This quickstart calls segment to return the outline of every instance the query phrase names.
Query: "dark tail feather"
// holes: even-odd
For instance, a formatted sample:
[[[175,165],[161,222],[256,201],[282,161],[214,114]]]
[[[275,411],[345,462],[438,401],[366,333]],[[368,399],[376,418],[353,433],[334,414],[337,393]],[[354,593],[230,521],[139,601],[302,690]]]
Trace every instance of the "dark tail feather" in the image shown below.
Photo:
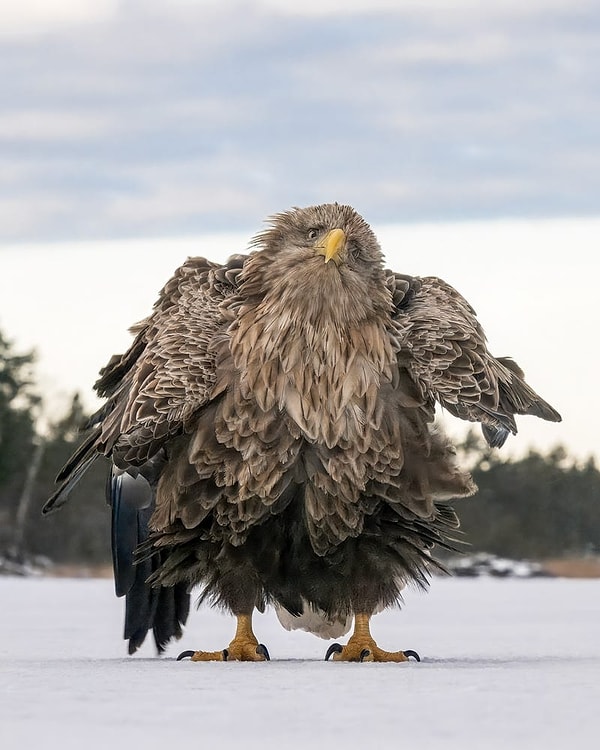
[[[180,583],[172,587],[163,587],[159,588],[159,599],[153,623],[153,635],[157,650],[161,653],[172,638],[179,639],[188,616],[190,608],[190,597],[186,584]]]
[[[125,619],[123,636],[128,642],[128,653],[133,654],[143,643],[156,615],[160,590],[149,587],[146,583],[146,579],[151,572],[151,561],[145,561],[138,564],[132,571],[133,584],[124,592],[118,595],[125,596]],[[115,585],[117,580],[115,576]]]
[[[141,476],[134,478],[127,474],[111,475],[107,489],[108,501],[112,508],[112,552],[116,595],[126,597],[124,636],[129,642],[128,650],[131,655],[144,643],[148,630],[152,630],[157,649],[160,654],[171,639],[180,637],[189,612],[190,598],[186,586],[181,584],[167,588],[150,586],[146,581],[162,561],[156,556],[143,559],[135,558],[135,551],[149,536],[148,523],[154,507],[153,491],[149,483]]]
[[[153,558],[137,563],[135,579],[132,586],[126,594],[124,637],[128,642],[128,653],[133,654],[142,644],[151,628],[158,653],[162,653],[172,638],[180,639],[190,608],[190,597],[185,584],[178,584],[173,587],[151,587],[145,581],[160,564],[159,559]]]

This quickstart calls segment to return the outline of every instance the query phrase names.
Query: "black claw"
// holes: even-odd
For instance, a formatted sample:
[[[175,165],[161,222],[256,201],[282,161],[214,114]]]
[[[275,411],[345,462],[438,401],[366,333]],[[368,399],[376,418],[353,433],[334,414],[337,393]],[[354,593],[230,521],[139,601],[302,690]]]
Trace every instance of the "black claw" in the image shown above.
[[[270,656],[268,651],[265,645],[263,644],[259,644],[256,649],[256,654],[264,656],[265,660],[270,661]]]
[[[360,659],[360,662],[363,662],[367,656],[368,657],[371,653],[370,651],[367,647],[361,651],[359,659]]]
[[[408,660],[408,658],[412,657],[418,662],[422,661],[421,660],[419,655],[416,651],[412,650],[406,650],[402,652],[404,653]]]
[[[227,661],[229,656],[229,652],[227,648],[226,648],[222,650],[223,661]]]
[[[325,656],[325,660],[329,660],[330,657],[335,653],[340,653],[343,651],[343,647],[338,643],[333,643],[328,649]]]
[[[193,656],[195,652],[192,650],[188,650],[180,653],[177,658],[177,661],[179,661]]]

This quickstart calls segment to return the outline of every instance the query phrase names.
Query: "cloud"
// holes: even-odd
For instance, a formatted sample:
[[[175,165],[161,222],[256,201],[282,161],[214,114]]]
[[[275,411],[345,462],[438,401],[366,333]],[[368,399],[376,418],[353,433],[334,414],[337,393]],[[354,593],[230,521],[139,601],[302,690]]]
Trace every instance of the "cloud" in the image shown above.
[[[284,14],[294,15],[321,16],[345,14],[399,13],[427,15],[433,13],[440,14],[445,18],[462,18],[467,13],[477,17],[491,17],[536,15],[542,12],[560,11],[565,8],[565,0],[530,0],[526,3],[521,0],[488,0],[485,4],[478,0],[403,0],[304,0],[300,3],[293,0],[258,0],[241,4],[245,6],[258,6]],[[574,0],[569,6],[571,10],[592,8],[594,0]],[[205,4],[200,0],[176,0],[177,4],[190,7]]]
[[[35,109],[31,110],[18,110],[6,113],[0,121],[0,140],[15,142],[24,141],[70,141],[74,139],[93,138],[108,135],[111,131],[115,118],[107,112],[84,112],[44,109]]]
[[[0,35],[0,54],[10,74],[0,82],[0,199],[13,213],[0,213],[0,238],[19,240],[129,236],[142,232],[171,234],[253,226],[263,215],[299,203],[351,198],[360,210],[381,221],[561,213],[597,212],[591,197],[600,193],[600,106],[600,10],[582,0],[474,3],[459,0],[448,18],[438,2],[349,2],[343,14],[334,0],[312,3],[135,0],[99,3],[93,15],[79,15],[81,4],[29,3],[31,27],[53,8],[58,9],[52,33]]]
[[[8,3],[4,4],[0,16],[0,33],[22,34],[41,33],[49,33],[68,27],[105,22],[116,16],[120,0],[95,0],[91,2],[87,0],[19,0],[19,2]]]

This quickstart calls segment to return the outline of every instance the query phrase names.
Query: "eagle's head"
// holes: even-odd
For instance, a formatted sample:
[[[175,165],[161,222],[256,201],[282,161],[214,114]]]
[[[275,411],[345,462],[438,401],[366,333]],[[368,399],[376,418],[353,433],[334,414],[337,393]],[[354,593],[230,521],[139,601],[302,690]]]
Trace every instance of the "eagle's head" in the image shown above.
[[[259,297],[264,301],[317,326],[334,324],[342,329],[390,313],[390,296],[385,281],[381,248],[370,226],[351,206],[332,203],[293,209],[273,216],[269,221],[270,227],[256,236],[251,243],[256,250],[245,265],[242,281],[246,295]]]
[[[270,227],[253,240],[254,251],[248,257],[238,278],[238,293],[230,298],[231,323],[228,330],[228,351],[232,356],[238,382],[231,392],[240,393],[244,404],[255,401],[264,413],[276,408],[286,416],[289,429],[331,447],[366,442],[368,431],[378,428],[381,413],[378,396],[382,384],[392,382],[395,357],[389,333],[392,298],[386,283],[381,249],[370,227],[352,207],[337,203],[290,210],[270,218]],[[244,411],[241,406],[232,411],[238,416]]]

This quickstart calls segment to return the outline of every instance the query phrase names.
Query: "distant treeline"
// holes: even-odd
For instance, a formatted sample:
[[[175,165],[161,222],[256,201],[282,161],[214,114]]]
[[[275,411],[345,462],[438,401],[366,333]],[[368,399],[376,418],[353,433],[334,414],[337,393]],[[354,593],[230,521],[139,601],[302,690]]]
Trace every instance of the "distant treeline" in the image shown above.
[[[0,333],[0,555],[8,553],[16,557],[45,556],[56,562],[80,562],[98,564],[110,561],[110,513],[104,501],[107,461],[98,460],[72,494],[72,501],[53,516],[42,518],[40,509],[53,490],[55,476],[80,439],[79,428],[86,418],[78,396],[74,396],[68,413],[51,425],[44,424],[44,434],[38,434],[36,426],[40,420],[40,400],[34,376],[34,357],[32,353],[16,354],[10,342]]]
[[[24,557],[42,555],[58,563],[100,564],[110,561],[110,516],[104,498],[108,462],[99,460],[73,492],[71,502],[53,516],[42,518],[39,511],[53,489],[54,477],[73,450],[79,438],[78,429],[86,417],[78,397],[74,395],[69,412],[39,434],[36,427],[39,420],[40,400],[34,377],[34,357],[32,353],[18,354],[0,331],[0,553]],[[489,451],[474,428],[458,447],[460,458],[471,468],[480,491],[474,497],[453,502],[462,522],[461,539],[470,551],[486,551],[509,557],[536,559],[587,554],[600,552],[600,472],[591,459],[581,466],[560,446],[544,456],[533,451],[520,460],[503,460],[501,451]]]

